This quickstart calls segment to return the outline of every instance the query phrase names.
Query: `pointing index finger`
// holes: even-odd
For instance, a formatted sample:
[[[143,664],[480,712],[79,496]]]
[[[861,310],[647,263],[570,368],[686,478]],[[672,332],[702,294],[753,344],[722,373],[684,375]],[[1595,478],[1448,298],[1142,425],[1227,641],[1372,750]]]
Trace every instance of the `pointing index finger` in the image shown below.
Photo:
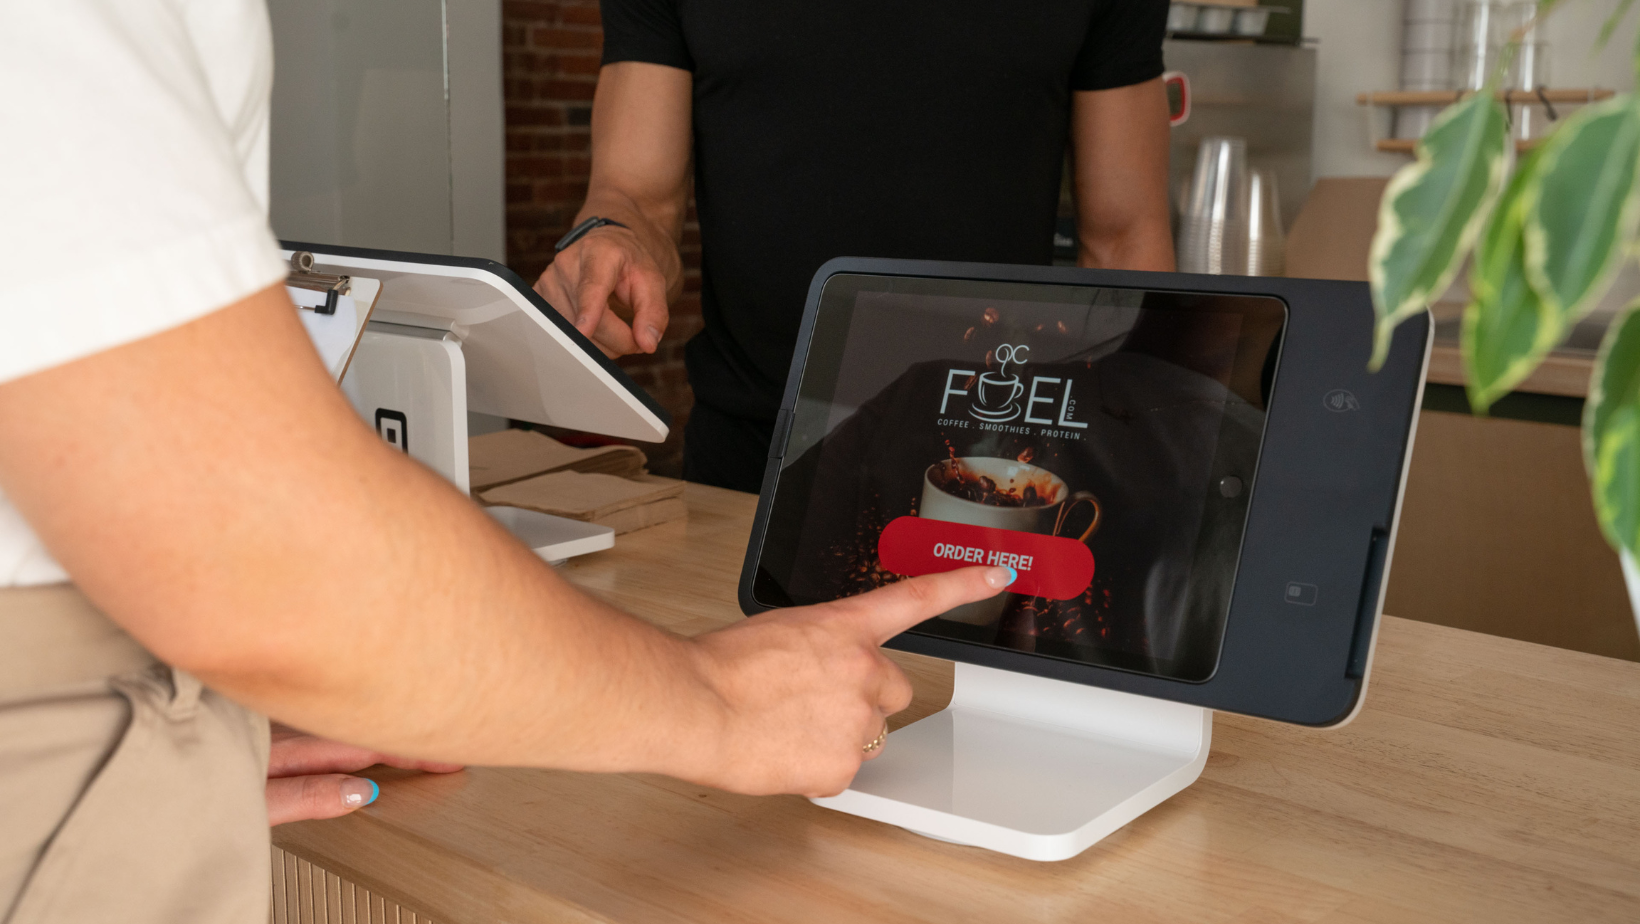
[[[615,288],[620,268],[618,262],[599,258],[597,254],[591,254],[582,264],[580,277],[576,286],[574,323],[581,332],[590,338],[597,332],[609,309],[609,300]],[[616,323],[622,323],[615,317]]]
[[[856,621],[862,631],[878,646],[919,623],[964,604],[992,597],[1012,583],[1018,574],[1008,567],[976,566],[903,580],[849,600],[857,609]]]

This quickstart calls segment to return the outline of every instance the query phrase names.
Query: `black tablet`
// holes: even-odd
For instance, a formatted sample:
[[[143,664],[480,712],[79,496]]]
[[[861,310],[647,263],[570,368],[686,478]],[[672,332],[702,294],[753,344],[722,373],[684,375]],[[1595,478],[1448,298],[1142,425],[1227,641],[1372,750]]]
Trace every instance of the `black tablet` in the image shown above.
[[[893,648],[1295,723],[1333,726],[1352,716],[1365,686],[1432,332],[1427,314],[1402,324],[1381,371],[1368,372],[1374,318],[1368,288],[1359,283],[844,258],[825,264],[812,282],[739,589],[746,613],[847,597],[910,576],[980,563],[1010,564],[1021,576],[1009,592],[926,621],[888,643]]]

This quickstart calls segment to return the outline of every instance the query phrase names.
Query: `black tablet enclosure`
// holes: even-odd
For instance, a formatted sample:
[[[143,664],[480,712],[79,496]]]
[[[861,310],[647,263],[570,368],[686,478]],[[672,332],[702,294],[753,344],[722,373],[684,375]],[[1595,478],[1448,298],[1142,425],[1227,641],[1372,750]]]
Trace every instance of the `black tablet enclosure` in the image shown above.
[[[891,648],[1315,727],[1339,724],[1354,714],[1366,682],[1430,344],[1427,313],[1400,326],[1383,369],[1369,373],[1374,316],[1367,285],[1341,282],[846,258],[827,262],[812,282],[739,588],[746,613],[845,597],[911,575],[988,561],[1014,565],[1022,576],[1009,593],[931,619],[887,643]]]

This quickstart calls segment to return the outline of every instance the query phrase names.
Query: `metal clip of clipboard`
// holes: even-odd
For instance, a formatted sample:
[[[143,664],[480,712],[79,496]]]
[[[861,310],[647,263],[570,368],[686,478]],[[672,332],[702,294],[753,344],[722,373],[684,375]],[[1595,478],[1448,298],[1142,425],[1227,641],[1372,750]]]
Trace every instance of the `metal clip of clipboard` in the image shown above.
[[[322,315],[334,315],[339,297],[351,293],[351,276],[315,272],[313,253],[305,251],[297,251],[292,254],[290,261],[291,270],[286,279],[287,287],[301,292],[292,292],[293,299],[299,308],[305,308]],[[317,293],[307,297],[307,292]]]
[[[317,261],[310,251],[291,252],[285,291],[298,310],[302,325],[313,342],[333,379],[339,383],[345,374],[382,290],[381,281],[370,277],[316,272]]]

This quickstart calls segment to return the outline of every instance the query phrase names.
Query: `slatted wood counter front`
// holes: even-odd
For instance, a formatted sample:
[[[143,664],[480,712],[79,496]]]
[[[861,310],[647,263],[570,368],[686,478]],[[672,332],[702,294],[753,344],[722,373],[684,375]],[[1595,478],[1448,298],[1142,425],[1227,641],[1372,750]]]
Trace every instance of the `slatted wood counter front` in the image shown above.
[[[587,775],[533,770],[476,769],[440,778],[383,771],[380,802],[345,819],[282,826],[273,833],[288,869],[333,874],[337,889],[447,924],[490,922],[1019,922],[1327,922],[1456,921],[1640,922],[1640,665],[1393,618],[1384,625],[1366,708],[1352,726],[1324,733],[1220,714],[1208,766],[1199,782],[1076,859],[1046,865],[947,844],[813,806],[800,798],[742,798],[660,777]],[[690,519],[621,537],[614,550],[575,560],[564,571],[577,584],[661,624],[692,634],[740,618],[734,592],[756,499],[748,495],[690,486]],[[907,718],[938,710],[950,693],[949,663],[895,655],[910,670],[919,696]],[[288,921],[368,921],[311,886],[280,896]]]

